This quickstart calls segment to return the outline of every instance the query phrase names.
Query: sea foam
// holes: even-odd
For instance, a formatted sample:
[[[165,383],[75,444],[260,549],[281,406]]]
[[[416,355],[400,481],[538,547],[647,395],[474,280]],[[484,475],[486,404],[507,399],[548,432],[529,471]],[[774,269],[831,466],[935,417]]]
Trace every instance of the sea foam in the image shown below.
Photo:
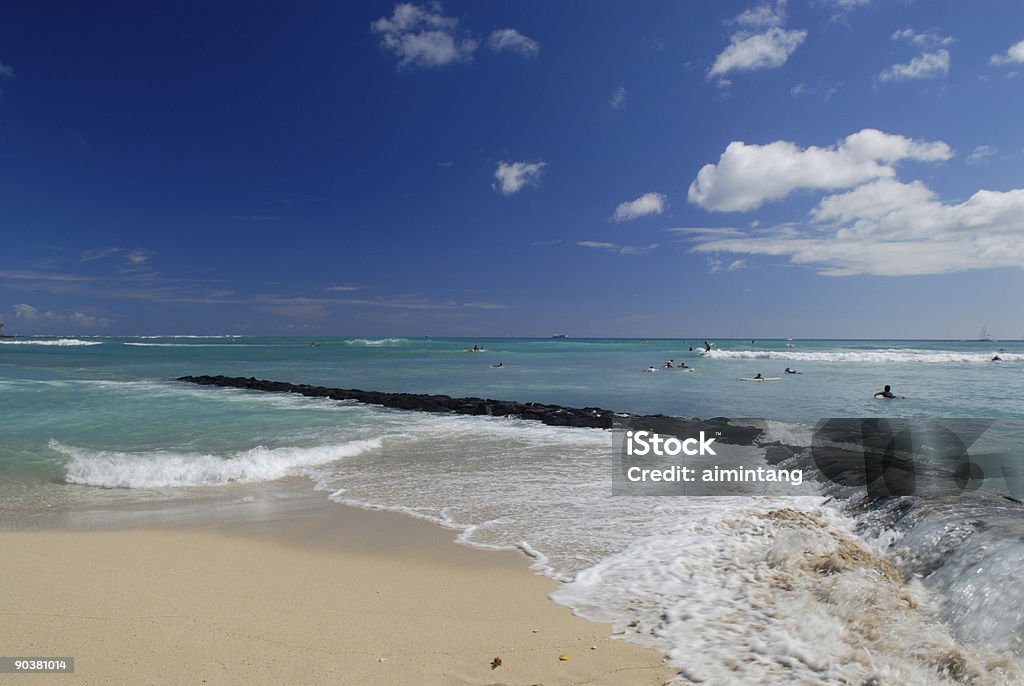
[[[0,344],[7,345],[27,345],[50,346],[58,346],[62,347],[73,346],[86,346],[101,345],[103,341],[88,341],[77,339],[60,338],[51,340],[19,339],[15,340],[0,340]]]
[[[825,362],[878,363],[930,363],[939,364],[962,363],[991,363],[993,356],[997,354],[1004,361],[1009,362],[1024,361],[1024,354],[991,351],[983,353],[956,351],[938,351],[903,349],[896,349],[852,351],[830,351],[800,352],[788,350],[723,350],[713,349],[702,356],[712,359],[765,359],[804,362],[820,361]]]
[[[221,485],[234,482],[249,483],[275,480],[287,476],[307,473],[307,469],[381,448],[382,438],[373,438],[338,444],[303,448],[297,447],[270,448],[259,446],[225,456],[167,451],[136,453],[97,450],[65,445],[54,439],[49,440],[49,448],[70,458],[65,467],[66,482],[114,488],[149,488]]]

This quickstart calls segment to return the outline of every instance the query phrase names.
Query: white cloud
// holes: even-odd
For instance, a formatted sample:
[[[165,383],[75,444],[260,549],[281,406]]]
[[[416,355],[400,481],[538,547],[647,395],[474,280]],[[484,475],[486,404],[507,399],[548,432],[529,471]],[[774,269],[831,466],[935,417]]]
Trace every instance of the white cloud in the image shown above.
[[[991,157],[995,155],[999,152],[998,148],[988,145],[979,145],[970,153],[966,160],[968,164],[980,164],[985,162]]]
[[[14,307],[15,313],[15,317],[19,319],[25,319],[30,320],[35,319],[41,316],[41,314],[38,309],[28,304],[16,304]]]
[[[630,221],[645,216],[662,214],[667,204],[667,197],[660,193],[649,192],[634,200],[620,203],[611,217],[611,221],[618,222]]]
[[[778,28],[772,28],[763,33],[751,35],[739,33],[733,35],[730,44],[716,59],[708,74],[708,78],[724,75],[733,71],[751,71],[761,69],[777,68],[783,65],[789,57],[804,40],[807,34],[806,30],[792,30],[788,31]]]
[[[825,197],[810,214],[809,222],[718,237],[707,234],[696,234],[695,251],[716,255],[724,253],[786,256],[794,264],[817,266],[821,274],[833,276],[864,274],[900,276],[949,273],[963,270],[1008,267],[1024,268],[1024,188],[1005,192],[980,190],[963,203],[945,204],[921,182],[903,183],[895,179],[886,178],[873,181],[847,192]]]
[[[1024,39],[1009,48],[1005,54],[1001,55],[992,55],[990,62],[993,65],[1019,64],[1024,62]]]
[[[934,52],[926,52],[914,58],[908,64],[897,64],[889,66],[880,73],[879,79],[884,82],[944,77],[948,74],[950,63],[950,53],[943,48]]]
[[[943,47],[950,45],[953,41],[952,37],[942,35],[932,29],[919,34],[909,27],[895,32],[890,39],[894,41],[905,41],[922,49],[922,53],[912,59],[909,63],[892,65],[883,70],[879,76],[880,81],[885,82],[943,77],[947,75],[950,67],[950,52]]]
[[[49,325],[62,325],[71,324],[87,328],[102,328],[110,325],[110,320],[85,314],[81,312],[75,312],[69,315],[55,312],[51,310],[41,311],[37,308],[26,303],[14,305],[15,317],[41,325],[45,327]]]
[[[711,79],[716,77],[720,79],[730,72],[777,68],[783,65],[807,36],[807,30],[785,30],[782,26],[785,21],[785,2],[781,0],[774,6],[764,4],[748,9],[731,21],[739,29],[730,36],[730,43],[716,58],[706,77]]]
[[[494,31],[489,35],[488,46],[496,52],[514,52],[525,57],[534,57],[539,53],[540,47],[538,42],[520,33],[516,29],[508,28]]]
[[[774,9],[770,4],[766,3],[746,10],[732,20],[732,23],[742,28],[756,31],[773,27],[781,26],[785,19],[785,2],[780,2]]]
[[[12,79],[16,76],[13,68],[3,63],[0,63],[0,79]]]
[[[908,28],[896,31],[890,38],[894,41],[906,41],[923,49],[931,49],[950,45],[953,41],[952,37],[944,36],[936,31],[931,30],[919,33],[908,27]]]
[[[122,257],[128,266],[127,268],[137,267],[146,263],[155,254],[151,251],[146,249],[128,249],[107,246],[109,247],[90,249],[81,253],[79,257],[79,262],[89,262],[115,256]]]
[[[658,247],[657,243],[646,246],[630,246],[618,245],[610,242],[588,241],[578,241],[577,245],[581,247],[608,251],[622,255],[637,255],[649,253]]]
[[[440,67],[454,62],[469,61],[477,47],[477,42],[469,38],[459,39],[456,35],[458,20],[443,16],[439,4],[433,4],[430,10],[407,2],[395,6],[392,17],[383,17],[371,23],[372,30],[381,36],[381,45],[391,51],[399,58],[398,67],[416,66],[427,67]]]
[[[873,129],[864,129],[825,149],[814,146],[802,149],[792,142],[777,141],[764,145],[749,145],[741,141],[734,141],[729,144],[717,164],[707,164],[699,172],[687,191],[689,201],[711,211],[747,211],[755,209],[767,201],[780,199],[799,189],[833,190],[852,187],[874,179],[895,176],[894,163],[907,159],[923,161],[942,161],[952,157],[952,152],[945,142],[919,141]]]
[[[546,165],[544,161],[534,163],[520,162],[510,162],[500,161],[494,175],[499,182],[495,189],[507,196],[521,191],[525,186],[538,183],[543,169]]]
[[[827,103],[842,87],[843,83],[837,83],[827,86],[823,84],[816,86],[810,86],[802,82],[790,87],[790,91],[791,96],[796,97],[806,96],[811,97],[816,97]]]
[[[727,267],[728,271],[733,271],[747,267],[747,260],[743,259],[738,259],[730,263]]]
[[[609,101],[609,106],[614,110],[620,110],[625,108],[629,93],[625,88],[620,86],[615,89]]]

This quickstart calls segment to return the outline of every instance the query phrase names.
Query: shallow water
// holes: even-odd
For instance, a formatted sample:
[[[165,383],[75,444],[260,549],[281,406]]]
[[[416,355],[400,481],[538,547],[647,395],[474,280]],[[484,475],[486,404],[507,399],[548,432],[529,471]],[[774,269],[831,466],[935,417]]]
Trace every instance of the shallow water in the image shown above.
[[[486,547],[518,547],[533,556],[536,570],[568,582],[554,597],[588,617],[613,622],[624,635],[667,652],[685,679],[707,683],[863,683],[951,683],[971,677],[978,684],[1020,683],[1022,558],[1024,538],[1019,506],[1001,496],[964,495],[953,498],[869,502],[823,483],[803,497],[704,498],[612,496],[610,431],[556,428],[514,419],[421,414],[311,398],[192,386],[170,380],[184,374],[226,374],[370,390],[442,393],[676,415],[771,418],[766,440],[807,447],[819,417],[989,418],[997,423],[984,449],[1017,458],[1024,434],[1014,420],[1024,418],[1024,344],[928,341],[720,341],[706,358],[688,350],[704,341],[371,339],[291,339],[230,337],[158,337],[154,338],[3,339],[0,350],[0,514],[8,523],[29,520],[33,513],[195,500],[247,483],[268,485],[299,476],[335,502],[397,510],[455,528],[461,541]],[[870,397],[886,382],[907,399],[888,401]],[[643,369],[683,358],[695,371]],[[766,383],[737,382],[758,372],[781,379]],[[465,353],[475,343],[486,352]]]

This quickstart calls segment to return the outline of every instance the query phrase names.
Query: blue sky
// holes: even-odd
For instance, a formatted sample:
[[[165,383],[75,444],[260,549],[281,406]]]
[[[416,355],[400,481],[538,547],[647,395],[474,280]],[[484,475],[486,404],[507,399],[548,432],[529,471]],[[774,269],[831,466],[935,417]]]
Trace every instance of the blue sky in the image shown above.
[[[204,333],[355,335],[734,337],[976,337],[984,324],[998,339],[1024,336],[1024,4],[1017,2],[794,0],[787,2],[612,2],[276,3],[31,3],[7,11],[0,32],[0,312],[7,333],[116,334]]]

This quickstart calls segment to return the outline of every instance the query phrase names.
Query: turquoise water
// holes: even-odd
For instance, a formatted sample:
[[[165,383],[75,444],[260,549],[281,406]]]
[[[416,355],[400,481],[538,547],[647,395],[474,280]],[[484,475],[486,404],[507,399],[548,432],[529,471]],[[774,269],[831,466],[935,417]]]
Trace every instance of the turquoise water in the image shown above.
[[[65,512],[69,521],[91,509],[168,501],[203,504],[202,496],[251,497],[245,487],[303,479],[329,502],[397,510],[454,528],[461,541],[477,546],[521,549],[532,556],[535,570],[566,582],[557,598],[586,616],[614,623],[630,639],[665,651],[679,668],[710,683],[859,683],[880,674],[897,683],[954,683],[935,676],[949,653],[962,654],[983,684],[1021,683],[1024,595],[1022,518],[1016,504],[1006,500],[965,498],[923,508],[911,525],[875,509],[857,514],[826,493],[796,498],[654,498],[611,496],[610,432],[593,429],[562,429],[514,419],[423,414],[321,399],[194,386],[172,380],[180,375],[223,374],[368,390],[450,394],[686,416],[763,417],[785,441],[806,446],[810,422],[823,416],[1024,419],[1024,342],[717,340],[709,356],[700,355],[702,340],[388,339],[212,337],[0,339],[0,516],[9,526],[30,521],[41,512]],[[857,541],[905,572],[907,587],[895,590],[857,569],[824,577],[797,562],[845,540]],[[1001,448],[1017,455],[1024,439],[1017,422],[1005,422]],[[884,611],[881,616],[842,612],[872,599]],[[797,528],[773,518],[779,511],[805,513]],[[871,398],[886,383],[905,400]],[[737,380],[759,373],[779,380],[759,384]],[[662,367],[669,358],[694,368],[691,373]],[[738,669],[734,656],[751,656]]]
[[[317,445],[364,433],[309,403],[290,403],[262,398],[224,402],[225,395],[182,386],[169,380],[185,374],[223,374],[371,390],[431,393],[602,407],[618,411],[693,416],[761,417],[787,420],[837,416],[955,417],[1024,418],[1024,342],[885,341],[717,341],[709,357],[700,356],[703,340],[411,339],[311,339],[230,337],[98,338],[7,338],[0,345],[0,480],[60,482],[68,456],[49,443],[125,452],[192,451],[221,455],[253,448]],[[904,398],[890,402],[871,398],[886,383]],[[782,377],[778,382],[740,383],[736,379],[757,374]],[[661,367],[669,359],[686,362],[692,373]],[[466,353],[472,345],[481,345],[485,352]],[[800,374],[783,374],[785,367],[795,368]],[[660,369],[657,373],[643,373],[649,365]]]

